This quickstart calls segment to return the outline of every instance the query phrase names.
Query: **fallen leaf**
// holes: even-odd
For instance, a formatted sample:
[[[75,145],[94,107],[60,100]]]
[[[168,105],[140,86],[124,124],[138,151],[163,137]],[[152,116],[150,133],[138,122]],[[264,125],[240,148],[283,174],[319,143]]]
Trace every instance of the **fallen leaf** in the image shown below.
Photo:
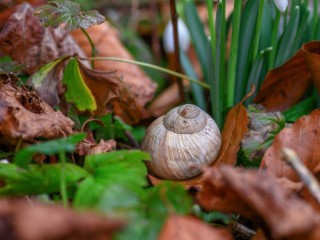
[[[0,75],[0,103],[1,113],[0,124],[1,142],[8,146],[15,145],[18,139],[21,139],[25,141],[34,142],[36,138],[43,137],[41,138],[52,139],[67,136],[72,133],[73,121],[65,116],[59,111],[54,111],[49,105],[44,102],[33,92],[28,90],[24,86],[19,87],[16,83],[17,79],[12,76],[4,75]]]
[[[109,220],[104,217],[90,213],[77,213],[65,208],[53,204],[47,205],[35,202],[29,203],[12,199],[0,200],[0,221],[3,227],[0,228],[0,235],[2,239],[36,240],[62,240],[67,239],[71,240],[75,239],[80,240],[105,240],[112,239],[112,235],[117,231],[123,227],[123,223],[115,220]]]
[[[299,101],[304,95],[306,91],[311,84],[311,78],[305,57],[304,51],[300,50],[288,61],[280,67],[273,70],[268,73],[258,93],[254,100],[255,103],[261,104],[265,107],[267,111],[281,111],[285,110]]]
[[[217,166],[221,164],[235,165],[237,160],[237,153],[239,150],[241,141],[247,132],[248,130],[248,125],[249,121],[246,109],[243,104],[246,99],[252,95],[254,89],[252,89],[250,93],[242,99],[242,101],[233,107],[228,113],[224,123],[223,130],[221,134],[222,143],[220,152],[216,159],[211,166]]]
[[[230,232],[225,229],[221,228],[211,227],[197,218],[189,216],[182,216],[171,214],[166,221],[160,234],[159,240],[177,240],[181,239],[186,240],[232,240],[233,238]]]
[[[124,82],[133,94],[133,96],[137,103],[141,108],[153,98],[157,85],[147,77],[144,73],[138,66],[126,63],[105,61],[95,61],[95,69],[106,71],[112,71],[116,70],[120,76],[122,76]],[[104,24],[93,26],[87,29],[88,33],[92,39],[98,52],[96,56],[107,57],[115,57],[132,60],[133,58],[127,50],[123,46],[119,39],[118,33],[109,23],[105,22]],[[81,31],[82,30],[76,30],[71,34],[87,56],[91,56],[91,47],[87,39]]]
[[[81,50],[69,35],[61,31],[45,29],[41,26],[38,19],[34,15],[34,10],[29,3],[23,3],[17,7],[15,12],[10,17],[1,30],[0,35],[0,51],[4,54],[9,56],[20,64],[24,64],[26,72],[29,74],[35,73],[40,66],[52,60],[64,55],[83,54]]]
[[[298,239],[313,240],[320,239],[320,215],[307,203],[288,190],[279,186],[276,180],[271,176],[253,169],[249,170],[232,168],[228,166],[222,166],[219,168],[210,168],[205,173],[205,179],[203,187],[197,197],[201,205],[207,210],[216,210],[230,213],[237,213],[252,220],[256,225],[261,227],[268,239],[277,239],[298,240]]]
[[[63,78],[63,82],[66,86],[67,90],[65,95],[67,100],[75,103],[77,107],[80,111],[88,110],[97,116],[101,116],[107,114],[113,109],[117,115],[119,110],[124,121],[131,123],[136,123],[140,118],[140,112],[136,105],[135,101],[130,92],[115,72],[107,72],[90,69],[84,65],[77,59],[71,59],[66,67]]]
[[[77,146],[76,152],[81,156],[93,154],[96,154],[109,152],[116,149],[116,141],[112,140],[112,139],[105,141],[102,138],[98,144],[85,141],[79,143]]]
[[[282,160],[282,148],[289,148],[296,152],[302,161],[313,174],[317,175],[320,170],[320,152],[319,148],[320,140],[320,109],[315,110],[309,115],[304,116],[299,119],[289,128],[283,129],[274,139],[273,143],[270,148],[266,151],[262,160],[260,168],[269,174],[279,178],[281,177],[285,177],[293,181],[300,181],[295,171],[286,162]]]

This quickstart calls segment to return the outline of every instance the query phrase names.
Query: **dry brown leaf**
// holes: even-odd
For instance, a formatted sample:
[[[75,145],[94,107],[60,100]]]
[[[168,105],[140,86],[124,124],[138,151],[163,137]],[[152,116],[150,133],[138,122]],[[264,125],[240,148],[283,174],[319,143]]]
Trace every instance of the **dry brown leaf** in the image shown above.
[[[7,200],[0,200],[0,220],[1,224],[0,233],[1,239],[24,240],[78,240],[105,240],[112,239],[112,235],[124,225],[121,222],[107,219],[101,216],[95,215],[92,213],[76,213],[68,209],[55,205],[46,205],[38,203],[28,203],[11,199]]]
[[[59,111],[55,111],[47,104],[40,99],[35,93],[30,91],[23,87],[18,87],[15,82],[18,80],[13,77],[6,75],[0,75],[0,111],[1,115],[0,120],[0,125],[1,141],[8,145],[14,145],[19,138],[26,141],[34,141],[35,139],[40,137],[50,139],[67,136],[72,133],[73,121],[65,116]]]
[[[112,140],[112,139],[105,141],[102,138],[98,144],[85,141],[81,142],[77,145],[76,152],[78,154],[81,156],[93,154],[96,154],[109,152],[116,149],[116,141]]]
[[[136,123],[140,120],[141,112],[136,103],[130,91],[123,82],[114,71],[112,72],[106,72],[97,70],[93,70],[87,67],[79,62],[79,67],[81,75],[87,86],[94,97],[97,105],[97,109],[94,113],[95,115],[100,116],[104,115],[112,110],[111,104],[114,110],[117,115],[121,116],[122,119],[128,123]]]
[[[142,107],[153,98],[156,88],[156,84],[149,79],[138,66],[126,63],[105,61],[95,61],[95,69],[106,71],[118,71],[119,75],[122,76],[124,82],[133,94],[133,96],[139,106]],[[111,25],[106,22],[105,24],[96,25],[87,29],[88,33],[92,39],[98,51],[97,56],[110,57],[115,57],[132,60],[133,58],[127,50],[123,46],[118,37],[118,33]],[[76,41],[81,47],[87,56],[91,56],[91,47],[87,39],[80,29],[71,33]]]
[[[0,51],[19,63],[25,65],[25,70],[30,74],[34,73],[42,65],[52,60],[65,55],[72,55],[76,53],[84,55],[81,49],[77,45],[75,41],[66,33],[61,31],[45,29],[41,26],[37,18],[33,15],[34,11],[30,4],[25,3],[20,5],[19,5],[3,27],[0,33]]]
[[[269,72],[266,77],[258,93],[254,100],[255,103],[259,103],[263,105],[268,111],[282,111],[288,108],[298,102],[304,95],[307,89],[311,83],[311,78],[305,57],[304,51],[300,50],[288,61],[284,65]]]
[[[198,196],[198,200],[203,207],[208,210],[214,210],[238,213],[252,220],[263,229],[268,239],[281,239],[296,240],[300,239],[309,240],[313,240],[320,239],[320,215],[308,204],[286,189],[279,186],[273,177],[257,170],[252,170],[238,169],[227,166],[222,166],[219,168],[210,168],[205,173],[205,179],[203,187]]]
[[[188,216],[180,216],[172,214],[168,218],[165,223],[158,239],[161,240],[223,240],[232,240],[233,238],[230,232],[222,228],[217,228],[211,227],[202,221],[194,217]]]
[[[223,130],[221,134],[222,143],[220,152],[216,159],[211,166],[217,166],[221,164],[235,165],[237,158],[237,153],[240,148],[241,141],[249,129],[248,130],[248,125],[249,121],[246,108],[243,106],[243,102],[253,94],[254,88],[249,94],[247,94],[241,102],[236,105],[229,111],[227,116],[225,120]]]
[[[294,170],[286,162],[281,159],[282,155],[282,148],[289,148],[295,151],[301,159],[305,165],[309,168],[311,172],[317,175],[320,170],[320,151],[319,147],[320,141],[320,109],[318,109],[313,111],[310,115],[304,116],[299,119],[289,128],[284,129],[275,137],[272,145],[265,153],[261,163],[261,169],[276,177],[285,177],[293,181],[300,181]]]

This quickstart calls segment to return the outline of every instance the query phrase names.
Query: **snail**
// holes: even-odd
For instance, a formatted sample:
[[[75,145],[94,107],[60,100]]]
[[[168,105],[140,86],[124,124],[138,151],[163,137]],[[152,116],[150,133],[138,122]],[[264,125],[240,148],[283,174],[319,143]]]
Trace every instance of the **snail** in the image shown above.
[[[167,114],[156,119],[148,128],[142,143],[142,149],[150,154],[151,160],[146,163],[150,174],[164,179],[175,180],[182,180],[191,178],[200,174],[204,167],[213,163],[219,152],[221,145],[221,134],[214,120],[205,112],[195,105],[190,104],[186,104],[172,109]]]

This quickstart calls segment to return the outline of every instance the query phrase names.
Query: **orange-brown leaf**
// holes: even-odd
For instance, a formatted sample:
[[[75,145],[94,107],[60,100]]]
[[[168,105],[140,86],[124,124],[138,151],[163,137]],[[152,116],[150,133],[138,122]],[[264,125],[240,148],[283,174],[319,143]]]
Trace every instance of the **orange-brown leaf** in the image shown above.
[[[171,214],[166,221],[164,226],[159,236],[159,240],[177,240],[181,239],[186,240],[232,240],[233,238],[230,232],[224,229],[211,227],[197,218],[189,216],[180,216]]]
[[[304,52],[305,56],[309,69],[310,72],[312,76],[313,81],[318,90],[319,93],[320,91],[320,45],[320,41],[313,41],[315,42],[310,42],[303,45],[302,50]]]
[[[263,105],[268,111],[282,111],[290,107],[299,101],[304,95],[307,89],[311,83],[311,78],[305,57],[305,55],[302,50],[300,50],[288,61],[284,65],[269,72],[266,77],[257,95],[254,100],[255,103],[259,103]]]
[[[272,146],[266,151],[261,164],[261,168],[265,170],[270,174],[277,177],[285,177],[294,181],[299,181],[299,179],[295,172],[285,161],[281,160],[283,148],[290,148],[296,152],[304,163],[314,174],[318,174],[320,170],[320,151],[319,147],[320,141],[320,109],[318,109],[313,111],[310,115],[304,116],[299,119],[289,128],[284,129],[275,137]]]
[[[254,221],[258,226],[262,227],[268,239],[282,239],[299,240],[297,239],[313,240],[320,239],[320,216],[310,205],[293,194],[288,190],[280,186],[276,180],[271,176],[253,169],[252,170],[238,169],[227,166],[222,166],[218,168],[209,168],[205,173],[205,179],[203,187],[198,196],[198,200],[203,207],[208,210],[214,210],[237,213]]]
[[[96,101],[97,109],[94,113],[95,115],[100,116],[110,112],[113,108],[117,115],[120,111],[122,119],[128,123],[135,123],[139,121],[141,113],[131,93],[121,79],[117,76],[116,72],[108,72],[96,70],[92,70],[79,62],[79,67],[82,77],[90,91]]]
[[[95,61],[95,69],[106,71],[112,71],[116,70],[123,79],[124,82],[130,90],[131,90],[136,101],[139,106],[142,107],[153,98],[154,93],[156,89],[156,84],[149,79],[143,72],[140,68],[134,65],[119,62],[101,61]],[[118,36],[118,32],[109,24],[106,21],[105,24],[97,25],[91,27],[87,29],[88,33],[92,39],[98,52],[97,56],[108,57],[117,57],[127,59],[134,59],[130,54],[124,47],[120,41]],[[91,56],[91,47],[88,42],[88,41],[84,35],[80,30],[75,30],[72,34],[74,38],[81,47],[87,56]]]

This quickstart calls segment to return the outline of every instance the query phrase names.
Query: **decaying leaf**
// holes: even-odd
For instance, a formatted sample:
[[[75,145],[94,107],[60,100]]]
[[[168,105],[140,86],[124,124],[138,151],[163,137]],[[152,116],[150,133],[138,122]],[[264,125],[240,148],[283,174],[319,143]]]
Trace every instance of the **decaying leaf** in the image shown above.
[[[217,228],[211,227],[200,220],[194,217],[188,216],[182,216],[171,214],[166,221],[160,234],[159,240],[176,240],[180,239],[187,240],[232,240],[233,238],[230,232],[222,228]]]
[[[262,104],[268,111],[282,111],[288,108],[298,102],[304,95],[307,89],[311,83],[311,78],[305,57],[305,55],[301,49],[288,61],[284,65],[269,72],[266,77],[257,95],[254,100],[255,104],[256,103]]]
[[[281,131],[285,126],[285,120],[283,116],[280,112],[266,112],[263,106],[259,105],[249,105],[248,109],[249,125],[249,131],[245,135],[241,142],[242,151],[246,157],[251,163],[255,164],[259,164],[264,154],[267,149],[271,144],[275,135]]]
[[[76,59],[71,59],[65,70],[63,81],[67,88],[66,95],[65,94],[67,100],[75,103],[80,111],[88,110],[98,116],[104,115],[111,111],[114,107],[115,114],[119,114],[118,110],[122,109],[121,116],[125,122],[136,123],[140,118],[140,112],[136,105],[135,101],[130,92],[115,72],[107,72],[89,69]]]
[[[69,30],[67,31],[73,30],[80,27],[83,28],[87,28],[93,25],[104,23],[105,17],[100,14],[95,10],[82,12],[80,9],[80,4],[67,0],[54,0],[37,8],[35,11],[35,15],[39,18],[41,23],[44,27],[48,27],[59,28],[63,30]]]
[[[112,71],[116,70],[120,76],[122,76],[123,81],[133,94],[133,96],[136,101],[138,106],[142,107],[153,98],[156,88],[156,84],[147,77],[139,67],[134,65],[120,62],[100,61],[95,61],[95,69],[106,71]],[[87,29],[88,33],[92,39],[98,52],[96,56],[107,57],[116,57],[126,59],[133,59],[129,52],[127,51],[119,40],[118,33],[111,25],[106,22],[103,24],[93,26]],[[76,30],[71,34],[87,56],[91,56],[91,46],[81,30]]]
[[[249,121],[246,109],[243,105],[244,101],[253,94],[254,88],[241,102],[236,105],[229,111],[227,116],[225,120],[223,130],[221,134],[222,142],[221,149],[217,157],[212,166],[217,166],[221,164],[235,165],[237,160],[237,153],[239,150],[241,141],[248,130],[248,125]]]
[[[205,179],[203,188],[198,195],[198,200],[203,207],[208,210],[216,210],[226,212],[238,213],[252,220],[256,225],[261,227],[268,239],[278,239],[297,240],[299,239],[312,240],[320,239],[320,215],[316,213],[311,206],[286,189],[281,187],[273,177],[257,170],[236,169],[228,166],[223,166],[219,168],[210,168],[205,173]]]
[[[112,140],[112,139],[105,141],[102,138],[98,144],[89,142],[87,141],[80,142],[77,146],[76,152],[81,156],[93,154],[96,154],[109,152],[116,149],[116,141]]]
[[[0,35],[0,52],[9,56],[20,64],[23,64],[27,73],[32,74],[42,65],[52,60],[65,55],[72,55],[76,53],[83,55],[83,53],[74,40],[69,35],[57,30],[52,30],[44,29],[40,24],[38,19],[34,15],[34,10],[29,4],[25,3],[18,6],[15,12],[10,17],[1,30]]]
[[[272,146],[266,151],[261,164],[261,168],[270,174],[277,177],[285,177],[293,181],[299,181],[299,179],[295,172],[286,162],[281,159],[282,155],[282,148],[289,148],[295,151],[310,171],[316,175],[320,172],[320,151],[319,147],[320,141],[320,109],[318,109],[313,111],[310,115],[304,116],[297,121],[289,128],[284,129],[275,137]]]
[[[33,142],[36,138],[43,137],[41,138],[51,139],[71,135],[73,124],[72,120],[66,117],[59,111],[55,111],[47,104],[40,99],[35,93],[28,90],[24,87],[19,87],[16,83],[17,79],[12,76],[4,75],[0,75],[0,110],[1,114],[0,121],[0,125],[1,141],[8,145],[14,145],[19,138],[23,140]]]
[[[37,240],[60,240],[69,239],[86,240],[90,239],[95,240],[105,240],[112,239],[112,235],[117,231],[123,227],[123,223],[90,213],[75,213],[68,209],[54,205],[46,205],[34,202],[32,204],[11,199],[9,199],[0,201],[0,220],[2,227],[0,229],[0,233],[1,239]]]

